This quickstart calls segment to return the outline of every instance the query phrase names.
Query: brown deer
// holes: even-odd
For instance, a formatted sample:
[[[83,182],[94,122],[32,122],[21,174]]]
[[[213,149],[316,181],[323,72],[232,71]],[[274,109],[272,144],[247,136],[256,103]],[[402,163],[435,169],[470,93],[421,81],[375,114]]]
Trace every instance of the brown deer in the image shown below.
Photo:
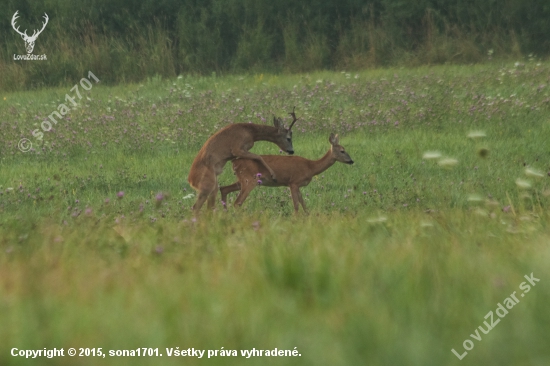
[[[263,167],[265,173],[270,176],[273,181],[277,179],[274,171],[269,167],[261,156],[247,151],[253,147],[255,141],[266,141],[274,143],[282,150],[290,154],[294,153],[292,142],[292,133],[291,128],[297,120],[294,110],[289,114],[294,118],[288,129],[284,127],[281,119],[273,117],[273,126],[244,123],[234,124],[227,126],[210,137],[203,146],[194,160],[189,173],[188,182],[197,192],[198,196],[192,210],[199,210],[208,198],[208,208],[214,208],[218,187],[218,177],[222,172],[226,162],[237,158],[250,159]]]
[[[348,164],[353,164],[354,162],[345,150],[343,146],[339,145],[339,139],[338,135],[331,134],[329,140],[331,147],[329,151],[319,160],[311,160],[296,156],[262,155],[263,160],[274,170],[277,176],[277,182],[270,178],[267,170],[257,161],[246,159],[237,159],[232,161],[233,169],[238,181],[232,185],[221,187],[220,190],[224,207],[226,206],[226,199],[228,193],[241,190],[234,204],[236,208],[241,206],[249,194],[256,186],[260,185],[270,187],[288,186],[290,189],[295,211],[297,214],[300,202],[304,211],[306,211],[305,203],[299,189],[309,184],[314,176],[323,172],[329,168],[337,161]]]

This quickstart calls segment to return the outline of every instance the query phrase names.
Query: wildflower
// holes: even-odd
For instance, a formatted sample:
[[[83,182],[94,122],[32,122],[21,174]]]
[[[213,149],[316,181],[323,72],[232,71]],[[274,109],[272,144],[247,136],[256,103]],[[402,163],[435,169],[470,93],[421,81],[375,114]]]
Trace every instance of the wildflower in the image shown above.
[[[485,132],[479,131],[473,131],[469,133],[467,137],[472,138],[472,139],[484,137],[486,136]]]
[[[117,193],[117,197],[120,199],[122,199],[124,196],[124,191],[120,191]]]
[[[110,201],[109,197],[108,199],[107,197],[104,202],[106,204],[108,204]]]
[[[90,208],[86,208],[85,213],[87,216],[91,215],[92,213],[92,209]]]
[[[451,167],[455,166],[458,162],[458,160],[450,158],[445,158],[440,160],[439,160],[438,164],[443,167]]]
[[[525,174],[530,177],[540,178],[544,177],[544,174],[541,172],[535,169],[531,168],[526,168],[525,170]]]
[[[261,173],[257,173],[256,176],[257,178],[261,178],[262,174]]]
[[[441,157],[441,153],[437,151],[428,151],[423,154],[423,159],[437,159]]]
[[[262,180],[258,179],[257,182],[258,185],[261,185],[262,184]]]
[[[380,216],[376,218],[367,219],[367,222],[372,223],[382,223],[388,220],[387,219],[387,218],[383,216]]]
[[[522,189],[527,189],[531,188],[531,186],[530,182],[526,181],[527,180],[523,180],[519,178],[515,181],[515,182],[518,187]]]
[[[480,195],[476,194],[472,194],[468,196],[467,200],[470,202],[481,202],[483,199]]]

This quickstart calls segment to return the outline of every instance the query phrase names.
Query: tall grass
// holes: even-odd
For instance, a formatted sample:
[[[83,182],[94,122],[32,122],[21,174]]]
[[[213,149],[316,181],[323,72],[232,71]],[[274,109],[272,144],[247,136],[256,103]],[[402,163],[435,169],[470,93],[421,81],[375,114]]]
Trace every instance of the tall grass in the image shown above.
[[[137,5],[127,1],[84,1],[76,8],[68,1],[22,3],[6,0],[0,32],[5,35],[0,41],[0,90],[17,90],[47,86],[71,85],[69,81],[89,68],[102,72],[104,83],[138,82],[154,76],[171,77],[181,74],[241,73],[245,71],[258,72],[308,72],[318,70],[355,70],[383,66],[412,66],[449,63],[462,64],[483,62],[491,58],[510,60],[533,54],[537,57],[546,57],[550,48],[546,35],[549,30],[547,23],[548,9],[535,0],[526,1],[508,0],[498,5],[488,0],[466,5],[448,0],[435,2],[411,3],[396,1],[375,1],[367,5],[349,1],[322,0],[312,4],[306,2],[230,1],[215,0],[199,3],[168,0],[160,2],[145,1]],[[19,25],[31,30],[39,26],[44,12],[50,14],[50,22],[37,41],[35,53],[48,55],[48,61],[32,62],[13,61],[13,55],[24,53],[22,40],[11,27],[8,21],[16,10],[20,11]]]
[[[257,357],[247,361],[252,364],[318,364],[353,365],[361,363],[376,365],[458,365],[463,364],[516,365],[528,358],[544,364],[550,357],[547,347],[550,319],[546,310],[550,295],[548,288],[548,217],[522,223],[523,233],[511,234],[496,220],[476,218],[461,211],[449,211],[431,216],[421,212],[389,214],[383,223],[370,223],[367,211],[356,215],[323,214],[290,220],[245,212],[233,215],[219,214],[193,222],[145,224],[102,223],[99,217],[83,217],[68,227],[45,219],[31,228],[1,226],[0,283],[1,364],[6,365],[46,364],[46,359],[27,360],[9,355],[12,347],[24,349],[102,347],[103,351],[144,347],[159,348],[162,358],[126,357],[99,359],[91,357],[58,358],[47,361],[52,365],[126,365],[181,364],[181,358],[167,357],[165,347],[195,348],[203,350],[297,349],[302,356],[281,358]],[[485,316],[514,291],[520,300],[488,335],[484,335],[462,362],[450,350],[464,351],[462,344],[482,324]],[[186,364],[239,364],[245,361],[240,357],[217,357],[204,360],[186,357]],[[521,298],[519,286],[531,272],[541,281]]]

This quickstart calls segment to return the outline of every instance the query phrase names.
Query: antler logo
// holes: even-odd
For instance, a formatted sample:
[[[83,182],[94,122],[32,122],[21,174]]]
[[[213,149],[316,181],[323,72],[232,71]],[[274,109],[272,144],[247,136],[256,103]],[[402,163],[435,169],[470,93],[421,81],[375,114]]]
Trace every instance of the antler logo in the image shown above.
[[[19,31],[19,26],[16,27],[16,20],[18,17],[18,11],[16,11],[12,18],[11,23],[13,28],[17,33],[21,35],[25,43],[26,50],[28,54],[32,53],[34,48],[35,42],[37,38],[47,25],[49,19],[46,12],[44,16],[45,21],[43,24],[42,29],[38,30],[34,30],[32,36],[27,36],[27,29],[23,32]]]

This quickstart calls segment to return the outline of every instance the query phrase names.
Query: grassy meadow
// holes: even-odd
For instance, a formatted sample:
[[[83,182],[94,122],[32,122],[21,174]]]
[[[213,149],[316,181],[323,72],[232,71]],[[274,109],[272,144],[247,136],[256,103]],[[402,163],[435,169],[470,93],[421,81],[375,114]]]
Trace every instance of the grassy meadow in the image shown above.
[[[363,72],[322,72],[296,75],[182,76],[172,79],[152,78],[143,83],[106,86],[93,82],[89,92],[79,87],[82,99],[69,87],[0,94],[0,365],[174,365],[179,364],[338,365],[547,365],[550,361],[550,267],[550,147],[550,63],[531,60],[520,63],[368,70]],[[237,193],[230,196],[228,213],[220,208],[193,215],[194,192],[187,182],[188,170],[196,153],[211,134],[231,122],[272,123],[273,113],[289,122],[293,105],[300,120],[295,124],[293,142],[296,155],[318,160],[329,148],[328,135],[337,133],[355,165],[335,164],[301,190],[311,213],[294,215],[289,189],[257,187],[238,211],[231,204]],[[158,348],[163,357],[69,357],[29,359],[10,356],[12,349],[102,348],[102,352],[145,347]],[[42,122],[65,101],[66,93],[79,104],[40,139],[34,137]],[[240,356],[168,357],[166,348],[236,351]],[[296,347],[300,357],[241,357],[240,350],[292,350]],[[519,301],[500,319],[496,309],[515,291]],[[478,330],[491,311],[500,322],[487,335]],[[277,146],[259,141],[251,151],[267,154],[280,154]],[[539,280],[528,293],[520,286],[531,273]],[[229,163],[219,181],[223,185],[235,182]],[[25,137],[33,144],[29,152],[22,153],[17,145]],[[462,355],[473,344],[461,361],[450,349]]]

